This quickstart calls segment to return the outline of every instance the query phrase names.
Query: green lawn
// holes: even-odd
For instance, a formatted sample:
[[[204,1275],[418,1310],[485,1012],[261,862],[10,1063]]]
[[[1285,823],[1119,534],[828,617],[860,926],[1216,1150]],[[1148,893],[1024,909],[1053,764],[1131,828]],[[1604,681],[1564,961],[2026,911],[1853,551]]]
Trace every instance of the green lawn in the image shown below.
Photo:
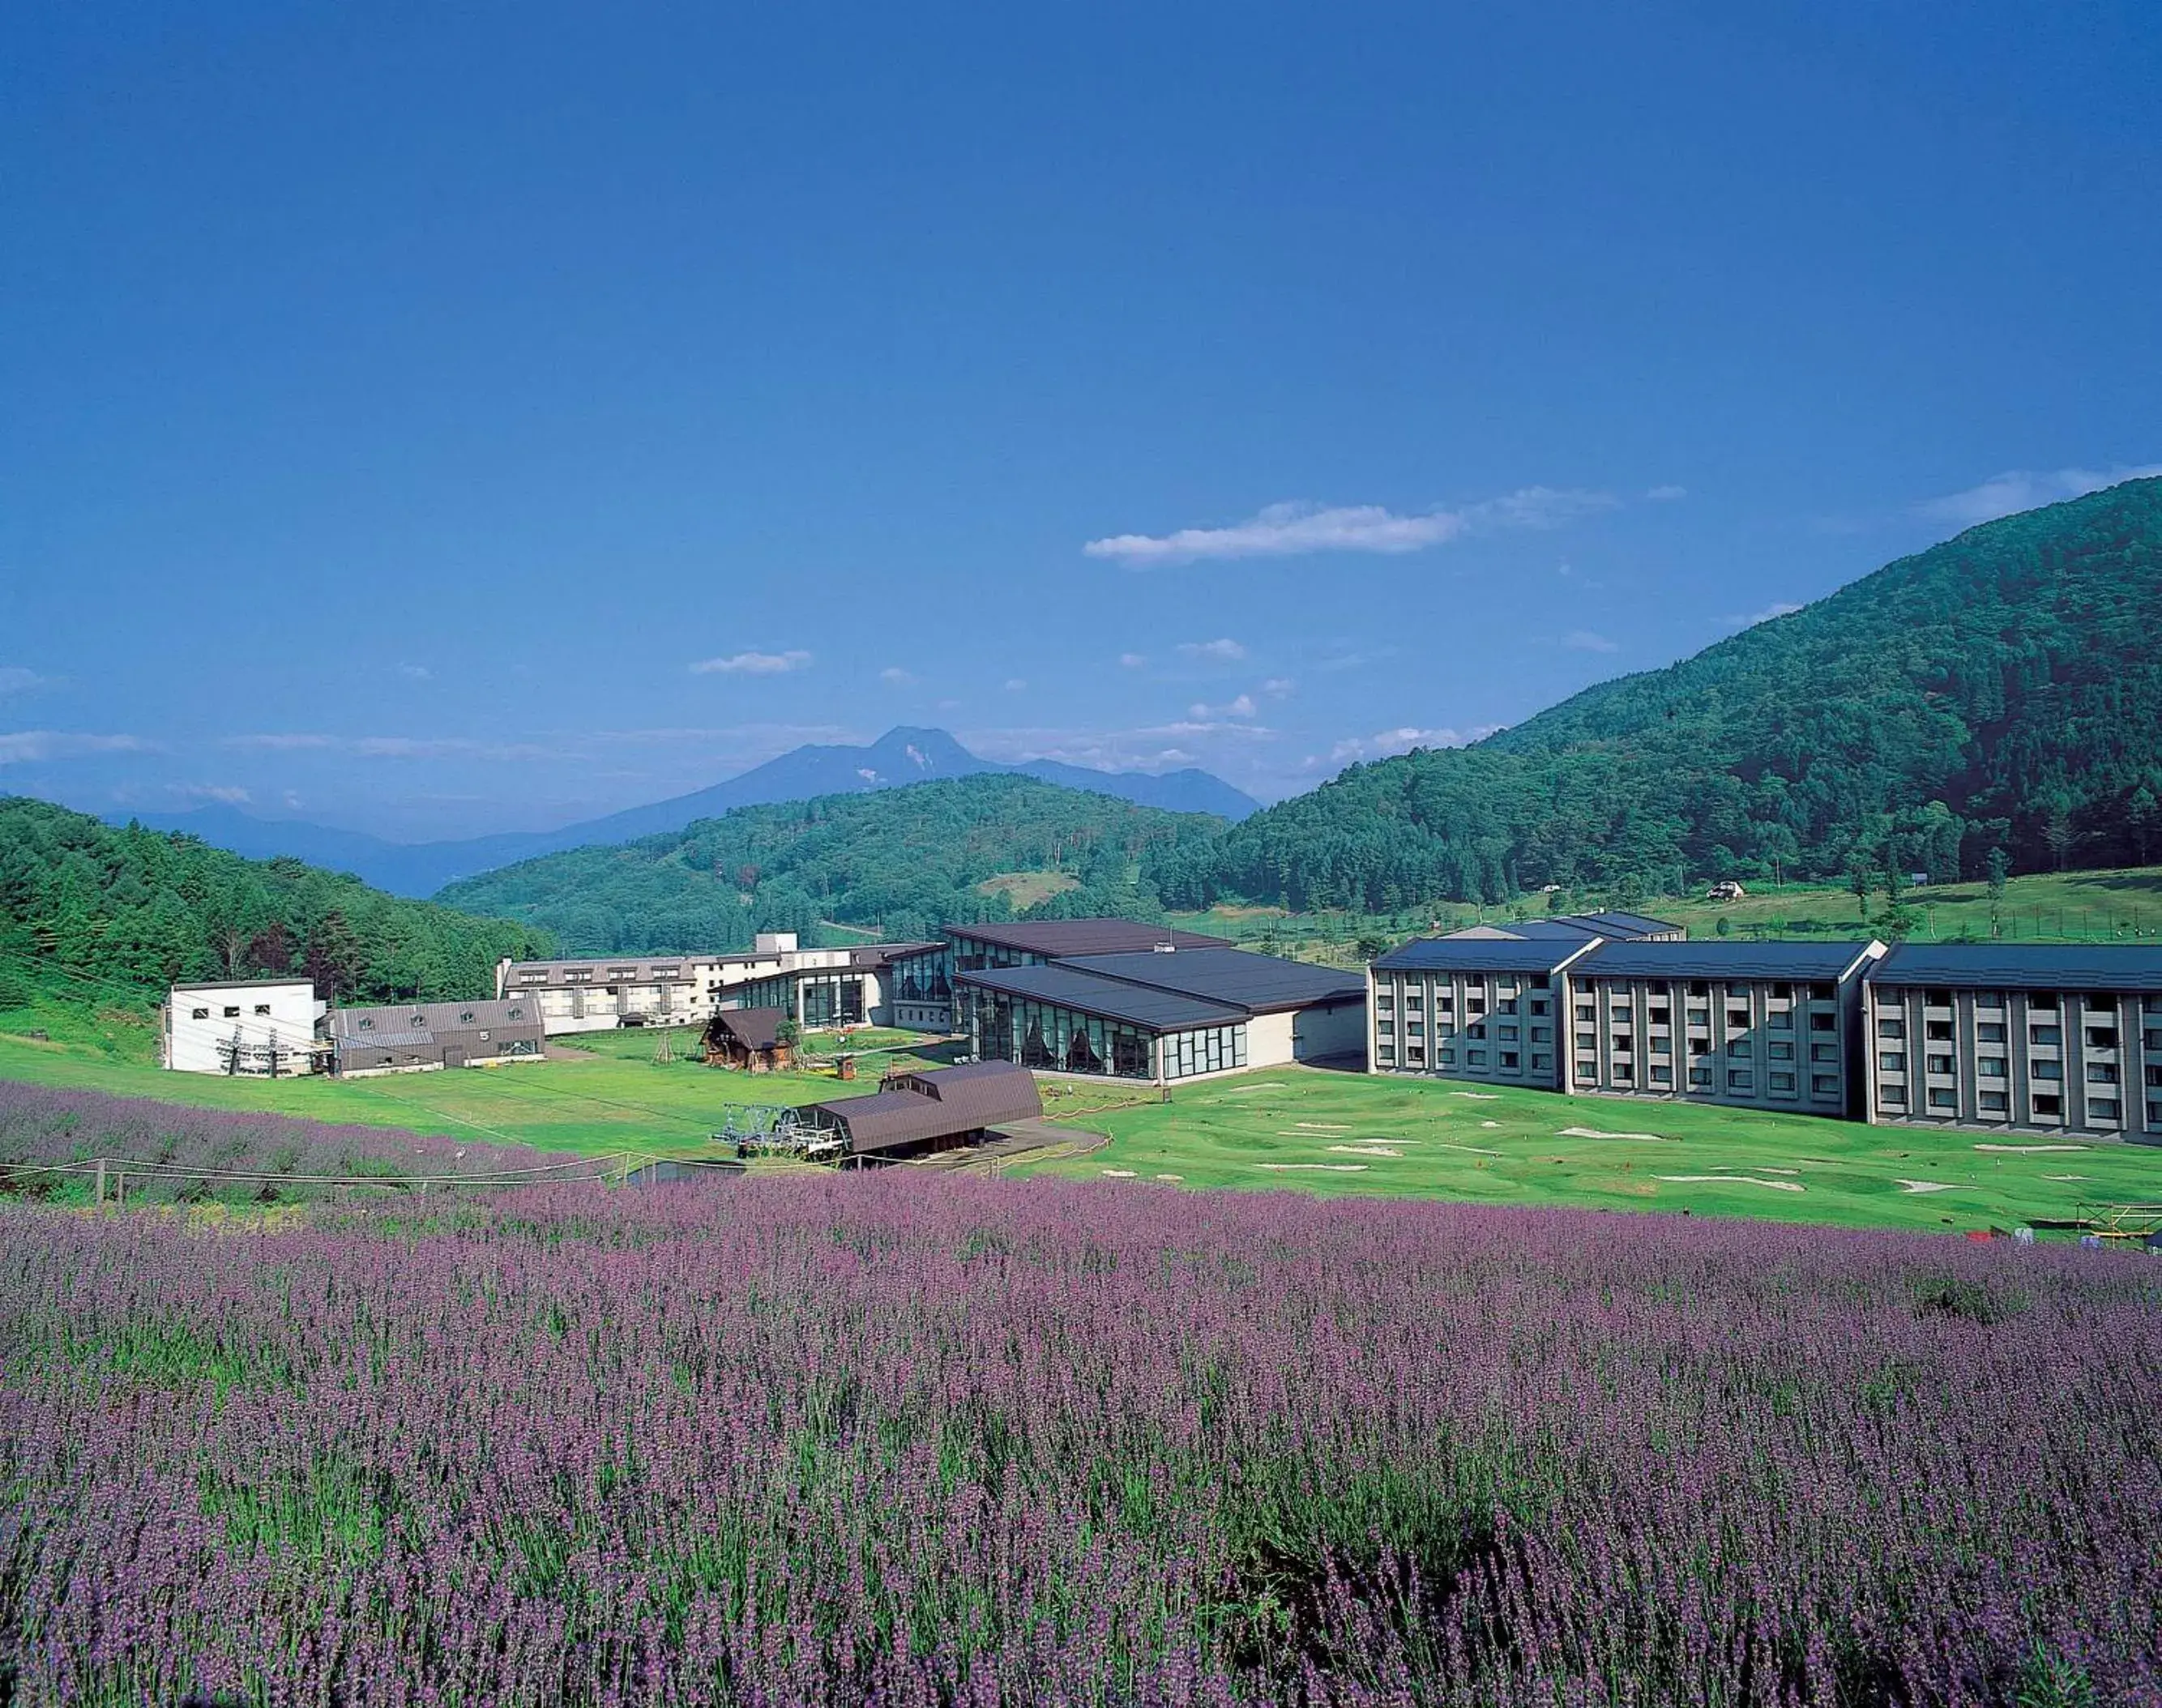
[[[838,1082],[829,1072],[751,1075],[704,1067],[681,1053],[695,1039],[687,1029],[671,1033],[677,1059],[664,1064],[653,1059],[660,1032],[630,1031],[588,1035],[575,1051],[552,1045],[551,1059],[530,1064],[344,1080],[318,1077],[271,1081],[164,1072],[147,1060],[118,1056],[90,1042],[39,1042],[0,1035],[0,1079],[91,1089],[212,1108],[258,1110],[525,1144],[544,1149],[593,1153],[637,1151],[667,1155],[704,1155],[727,1103],[800,1104],[875,1091],[880,1063],[910,1058],[879,1057],[854,1082]]]
[[[2075,1214],[2081,1204],[2162,1201],[2162,1149],[2115,1145],[2024,1153],[1979,1147],[2052,1142],[2030,1136],[1948,1134],[1781,1115],[1291,1069],[1260,1070],[1175,1091],[1169,1103],[1074,1118],[1076,1125],[1112,1135],[1108,1147],[1084,1157],[1041,1165],[1041,1172],[1100,1181],[1173,1182],[1188,1188],[1292,1188],[1326,1194],[1438,1198],[1497,1204],[1643,1209],[1921,1230],[1974,1229]]]

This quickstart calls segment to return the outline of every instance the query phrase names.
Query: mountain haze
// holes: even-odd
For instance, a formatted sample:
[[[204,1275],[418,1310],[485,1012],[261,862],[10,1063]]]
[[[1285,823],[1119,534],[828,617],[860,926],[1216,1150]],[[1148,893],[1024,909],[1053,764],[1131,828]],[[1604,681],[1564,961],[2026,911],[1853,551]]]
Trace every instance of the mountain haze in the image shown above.
[[[1674,666],[1606,682],[1470,748],[1414,753],[1350,770],[1316,791],[1256,814],[1208,846],[1167,852],[1151,868],[1167,906],[1197,906],[1225,897],[1393,909],[1426,900],[1496,901],[1544,883],[1652,892],[1718,875],[1844,877],[1854,868],[1982,876],[1999,851],[2016,870],[2146,861],[2162,850],[2162,479],[2145,479],[1985,525],[1872,573],[1802,610],[1760,624]]]
[[[249,858],[291,857],[347,871],[394,894],[425,897],[455,880],[543,855],[584,846],[613,846],[668,833],[739,807],[876,791],[928,781],[991,773],[1021,775],[1170,812],[1209,813],[1235,821],[1258,810],[1259,802],[1210,774],[1190,768],[1160,774],[1099,771],[1047,760],[1010,765],[979,759],[943,729],[898,727],[869,745],[816,744],[800,747],[708,788],[545,832],[500,833],[476,838],[407,844],[305,821],[259,818],[228,806],[212,806],[184,813],[134,815],[145,828],[184,833]]]

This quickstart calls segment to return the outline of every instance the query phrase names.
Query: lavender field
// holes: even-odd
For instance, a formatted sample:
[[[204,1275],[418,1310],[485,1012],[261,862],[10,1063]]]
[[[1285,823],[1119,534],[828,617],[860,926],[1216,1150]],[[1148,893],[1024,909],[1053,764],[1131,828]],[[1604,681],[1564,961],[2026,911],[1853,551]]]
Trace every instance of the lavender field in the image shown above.
[[[85,1090],[65,1090],[0,1080],[0,1190],[10,1195],[71,1200],[90,1196],[88,1176],[39,1170],[38,1165],[78,1163],[102,1156],[139,1164],[130,1177],[133,1202],[302,1201],[321,1195],[315,1183],[330,1175],[395,1180],[410,1177],[495,1174],[561,1168],[566,1159],[517,1146],[463,1141],[377,1126],[327,1123],[272,1114],[224,1111]]]
[[[16,1701],[337,1703],[2126,1703],[2162,1698],[2162,1266],[2132,1256],[1695,1220],[870,1176],[629,1190],[557,1186],[451,1204],[312,1211],[305,1227],[204,1233],[170,1217],[0,1209],[0,1631]]]

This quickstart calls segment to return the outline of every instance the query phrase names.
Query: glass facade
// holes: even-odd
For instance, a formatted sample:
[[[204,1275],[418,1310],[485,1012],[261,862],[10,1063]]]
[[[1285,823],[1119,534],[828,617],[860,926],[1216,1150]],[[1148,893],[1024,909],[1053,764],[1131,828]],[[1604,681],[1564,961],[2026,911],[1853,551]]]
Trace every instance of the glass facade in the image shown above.
[[[852,970],[786,974],[756,980],[743,987],[743,995],[734,1005],[747,1008],[778,1008],[806,1029],[859,1024],[864,1020],[862,977]]]
[[[951,939],[952,971],[969,971],[1047,964],[1045,956],[969,937],[957,932]]]
[[[1146,1079],[1183,1078],[1246,1066],[1247,1032],[1244,1022],[1162,1034],[1033,1000],[964,985],[956,991],[961,1011],[958,1027],[968,1035],[977,1058],[1009,1060],[1034,1069]]]
[[[911,1003],[944,1003],[951,999],[952,954],[948,947],[943,947],[893,960],[885,973],[888,1000]]]

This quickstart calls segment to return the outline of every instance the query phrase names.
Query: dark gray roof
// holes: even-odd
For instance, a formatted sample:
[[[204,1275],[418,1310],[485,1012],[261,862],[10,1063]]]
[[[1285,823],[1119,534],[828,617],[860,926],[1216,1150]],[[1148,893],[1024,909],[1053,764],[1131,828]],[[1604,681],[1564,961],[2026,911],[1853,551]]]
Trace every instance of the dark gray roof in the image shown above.
[[[787,1016],[785,1011],[776,1006],[718,1010],[707,1026],[707,1037],[717,1039],[724,1035],[747,1049],[757,1051],[771,1050],[778,1046],[778,1027]]]
[[[1201,948],[1072,958],[1063,964],[1094,974],[1256,1013],[1277,1012],[1324,1003],[1363,1000],[1366,985],[1361,974],[1229,948]]]
[[[1230,948],[1228,940],[1167,927],[1118,918],[1087,918],[1067,920],[956,925],[946,927],[948,937],[965,937],[1052,958],[1151,951],[1157,943],[1170,943],[1180,948]]]
[[[1553,974],[1567,965],[1599,939],[1572,935],[1566,938],[1544,938],[1535,940],[1439,938],[1413,940],[1385,953],[1372,964],[1376,970]]]
[[[1868,978],[1874,984],[1993,989],[2087,989],[2162,993],[2162,948],[2138,945],[1971,944],[1904,944],[1897,946],[1872,969]]]
[[[305,974],[234,978],[214,981],[174,984],[169,988],[175,992],[199,993],[264,987],[287,987],[302,985],[311,985],[311,979]]]
[[[1102,1018],[1124,1021],[1151,1032],[1161,1032],[1236,1022],[1247,1017],[1245,1009],[1107,977],[1061,962],[1046,965],[956,972],[955,982],[1063,1006]]]
[[[1601,934],[1597,929],[1569,916],[1556,916],[1534,920],[1485,922],[1444,934],[1446,941],[1570,941],[1579,943]]]
[[[1567,917],[1585,924],[1606,937],[1616,939],[1679,932],[1684,929],[1680,925],[1628,911],[1607,911]]]
[[[515,995],[504,1000],[482,1000],[467,1002],[427,1002],[366,1007],[343,1007],[332,1010],[327,1017],[329,1036],[342,1045],[369,1047],[426,1045],[441,1034],[470,1033],[484,1029],[514,1036],[542,1034],[540,1011],[533,997]]]
[[[1642,979],[1836,980],[1854,966],[1873,945],[1867,942],[1819,943],[1802,941],[1743,942],[1712,940],[1676,942],[1642,941],[1603,943],[1585,959],[1571,968],[1572,976]]]

